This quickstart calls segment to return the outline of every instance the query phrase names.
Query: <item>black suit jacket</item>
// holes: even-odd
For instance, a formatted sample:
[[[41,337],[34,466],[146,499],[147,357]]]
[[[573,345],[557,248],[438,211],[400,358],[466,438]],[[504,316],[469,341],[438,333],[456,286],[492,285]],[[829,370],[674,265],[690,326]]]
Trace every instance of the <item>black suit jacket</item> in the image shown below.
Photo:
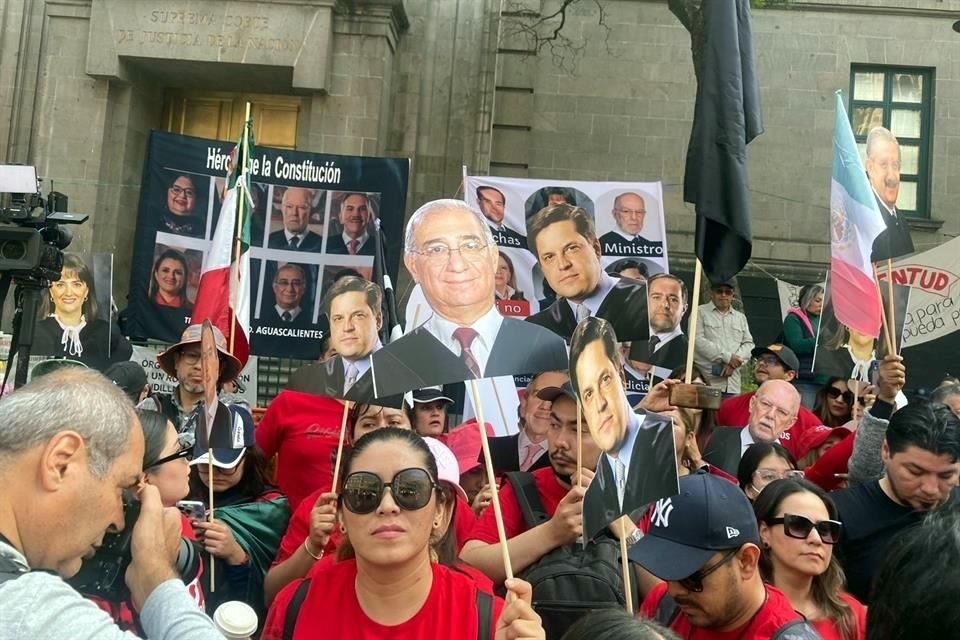
[[[583,515],[584,537],[592,540],[608,525],[623,515],[632,513],[659,499],[678,494],[679,489],[672,421],[669,417],[639,410],[635,412],[645,417],[635,441],[627,474],[623,506],[619,503],[612,466],[606,454],[601,455],[594,479],[590,484],[584,499]]]
[[[333,236],[329,237],[326,250],[328,254],[346,255],[349,253],[347,247],[342,238],[342,234],[338,234]],[[375,255],[375,243],[373,235],[368,235],[367,240],[360,246],[356,255],[371,256]]]
[[[873,243],[871,261],[875,262],[884,261],[890,258],[896,258],[915,252],[908,224],[899,210],[896,216],[890,214],[883,202],[877,197],[878,207],[886,226],[885,230],[878,235]]]
[[[393,408],[403,408],[403,395],[380,398],[375,398],[373,394],[372,375],[369,369],[359,378],[345,396],[343,392],[345,377],[342,359],[337,356],[323,362],[315,362],[299,368],[290,375],[286,389],[288,390],[349,400],[360,403],[372,403]]]
[[[620,277],[603,300],[596,315],[610,322],[619,341],[640,340],[647,338],[649,333],[646,291],[645,284],[632,279]],[[576,318],[566,298],[558,297],[548,308],[528,317],[526,321],[549,329],[569,341],[576,327]]]
[[[372,371],[377,396],[390,396],[425,387],[473,379],[473,375],[460,358],[447,348],[422,325],[374,353]],[[503,318],[502,325],[494,341],[483,378],[554,370],[566,370],[569,366],[565,344],[559,337],[539,327],[511,318]]]
[[[274,305],[271,305],[263,310],[257,324],[280,327],[299,328],[306,328],[311,326],[309,310],[301,306],[300,312],[291,322],[284,322],[281,317],[277,312]]]
[[[500,476],[508,472],[520,471],[519,446],[519,433],[507,436],[500,436],[487,439],[495,475]],[[533,471],[550,466],[549,453],[545,452],[537,459],[528,471]]]
[[[741,432],[745,427],[717,427],[713,432],[703,455],[703,459],[710,464],[719,468],[736,478],[741,456]]]
[[[320,252],[322,245],[322,236],[312,231],[308,230],[306,234],[302,236],[296,251]],[[294,250],[288,248],[288,244],[283,229],[270,233],[268,240],[268,248]]]
[[[628,240],[613,230],[600,237],[601,254],[607,256],[663,257],[663,243],[659,241],[652,241],[640,236],[632,240]]]
[[[649,340],[634,341],[631,345],[630,359],[638,362],[642,362],[665,369],[671,370],[685,363],[688,345],[686,334],[680,334],[666,343],[650,357],[648,352]]]

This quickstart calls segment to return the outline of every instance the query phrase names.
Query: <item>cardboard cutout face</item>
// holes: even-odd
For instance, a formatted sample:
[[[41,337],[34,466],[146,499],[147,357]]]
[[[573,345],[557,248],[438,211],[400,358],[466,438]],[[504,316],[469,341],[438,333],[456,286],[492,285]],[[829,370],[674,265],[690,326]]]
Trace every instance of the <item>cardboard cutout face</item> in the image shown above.
[[[675,276],[667,274],[657,274],[647,279],[647,297],[650,327],[650,339],[632,341],[629,357],[633,368],[652,374],[653,378],[658,380],[667,378],[672,370],[684,363],[688,346],[688,340],[681,325],[682,319],[688,309],[688,295],[685,286],[681,280]]]
[[[592,439],[602,452],[594,478],[585,495],[583,516],[585,540],[592,539],[612,522],[658,499],[676,494],[679,490],[672,420],[666,416],[634,410],[628,404],[616,334],[608,322],[599,318],[587,318],[578,325],[571,340],[570,369],[571,382],[583,408],[584,417]]]
[[[409,390],[466,380],[568,368],[566,350],[562,339],[546,329],[501,315],[495,303],[496,272],[500,265],[498,249],[483,215],[461,200],[438,200],[426,204],[413,214],[406,228],[404,263],[419,286],[422,295],[419,325],[375,354],[371,373],[375,397],[393,396]]]

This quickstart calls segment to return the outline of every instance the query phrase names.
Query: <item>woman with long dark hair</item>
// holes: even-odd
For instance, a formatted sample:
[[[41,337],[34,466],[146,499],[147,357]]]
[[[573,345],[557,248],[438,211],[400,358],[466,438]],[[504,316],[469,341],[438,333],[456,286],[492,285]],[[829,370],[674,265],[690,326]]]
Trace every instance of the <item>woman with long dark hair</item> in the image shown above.
[[[262,619],[265,610],[264,603],[263,579],[275,556],[290,515],[287,499],[269,483],[266,469],[267,461],[259,448],[255,446],[253,418],[245,409],[232,405],[228,407],[232,431],[243,435],[243,445],[235,448],[216,448],[212,449],[214,473],[210,474],[209,451],[191,461],[190,499],[203,502],[209,510],[209,487],[213,487],[214,501],[213,521],[195,521],[193,525],[200,543],[213,561],[215,590],[210,589],[210,572],[204,574],[204,590],[207,595],[207,611],[212,614],[219,604],[232,600],[241,600],[252,606]]]
[[[453,638],[468,640],[487,634],[492,638],[544,638],[540,620],[530,605],[530,585],[520,580],[508,581],[507,586],[517,596],[508,605],[480,589],[470,577],[440,563],[433,547],[445,534],[452,497],[439,484],[436,459],[425,441],[411,430],[385,427],[361,437],[344,460],[336,510],[346,539],[338,549],[339,562],[316,569],[308,581],[294,581],[280,592],[272,606],[261,638],[268,640],[283,638],[288,617],[293,639],[322,637],[328,640],[381,637],[405,640],[417,638]],[[297,609],[288,613],[292,600],[300,603]]]
[[[784,592],[795,609],[806,617],[825,640],[864,640],[866,629],[866,608],[852,596],[843,591],[845,579],[843,571],[833,553],[833,547],[839,540],[842,528],[836,506],[822,489],[804,480],[784,479],[769,484],[754,501],[754,508],[758,521],[763,549],[759,565],[764,580]]]
[[[165,193],[164,206],[161,210],[158,229],[165,232],[194,237],[202,238],[205,234],[205,204],[201,204],[202,194],[198,192],[194,177],[189,175],[171,173],[172,180],[168,183]]]
[[[849,388],[847,382],[844,378],[834,376],[829,378],[825,384],[817,391],[813,412],[827,427],[834,427],[841,426],[849,422],[854,416],[853,408],[854,400],[854,394]]]
[[[61,357],[79,361],[92,368],[103,371],[114,363],[129,360],[132,353],[132,347],[111,319],[109,310],[100,310],[97,303],[93,272],[78,254],[65,253],[60,279],[52,284],[48,291],[48,315],[37,324],[33,346],[31,351],[32,355]]]
[[[749,446],[742,456],[738,467],[737,478],[740,487],[752,502],[763,492],[768,485],[777,480],[792,477],[802,477],[802,472],[798,471],[796,461],[792,454],[781,445],[777,443],[770,443],[760,442]]]

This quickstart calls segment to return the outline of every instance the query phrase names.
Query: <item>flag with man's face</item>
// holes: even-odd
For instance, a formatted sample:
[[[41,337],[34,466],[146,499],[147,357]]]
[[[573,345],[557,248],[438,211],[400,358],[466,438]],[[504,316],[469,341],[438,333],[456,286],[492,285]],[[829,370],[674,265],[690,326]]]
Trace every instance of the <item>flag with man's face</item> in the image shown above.
[[[250,312],[250,265],[249,254],[251,218],[253,203],[250,193],[252,168],[251,153],[254,145],[252,120],[245,124],[245,131],[231,154],[223,202],[209,252],[204,262],[191,322],[196,325],[208,319],[226,336],[228,349],[244,366],[249,358]]]

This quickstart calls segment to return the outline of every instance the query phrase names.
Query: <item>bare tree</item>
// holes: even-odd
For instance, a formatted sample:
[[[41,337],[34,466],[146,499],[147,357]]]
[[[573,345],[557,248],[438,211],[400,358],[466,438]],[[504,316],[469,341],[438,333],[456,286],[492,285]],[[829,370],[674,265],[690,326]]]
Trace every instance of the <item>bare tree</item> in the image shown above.
[[[515,0],[505,0],[501,16],[505,18],[503,35],[510,41],[520,41],[523,45],[523,50],[534,56],[539,55],[544,51],[548,52],[554,65],[571,73],[575,71],[576,65],[589,43],[589,38],[574,34],[570,28],[568,18],[574,15],[587,16],[596,15],[596,22],[605,32],[603,44],[608,53],[612,53],[607,46],[607,40],[610,30],[607,20],[606,0],[562,0],[555,10],[547,14],[542,14],[538,11],[531,10],[528,4]]]

